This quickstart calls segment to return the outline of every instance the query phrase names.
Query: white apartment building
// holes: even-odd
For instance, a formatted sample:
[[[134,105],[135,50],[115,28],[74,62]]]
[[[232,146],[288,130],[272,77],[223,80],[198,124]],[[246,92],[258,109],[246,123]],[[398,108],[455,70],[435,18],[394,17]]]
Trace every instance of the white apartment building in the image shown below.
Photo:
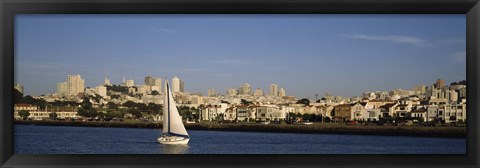
[[[278,94],[279,97],[283,97],[286,96],[286,90],[285,92],[284,88],[281,88]]]
[[[211,89],[208,89],[207,97],[208,95],[208,97],[212,97],[216,96],[216,92],[215,89],[209,88]]]
[[[263,96],[264,94],[262,89],[259,88],[254,91],[254,96],[258,96],[256,97],[260,96]]]
[[[172,90],[173,93],[178,92],[180,92],[180,80],[176,75],[172,80],[171,86]]]
[[[107,89],[104,85],[100,85],[96,87],[95,90],[96,93],[104,98],[107,97]]]
[[[126,80],[125,85],[125,86],[129,87],[133,87],[134,85],[134,80],[132,79],[128,79],[130,80]]]
[[[79,74],[75,75],[68,75],[67,78],[68,89],[67,92],[68,95],[75,96],[79,94],[79,93],[83,93],[84,91],[85,86],[84,81]]]
[[[249,83],[245,83],[240,89],[240,94],[243,95],[249,95],[251,92],[251,88]]]
[[[232,96],[233,96],[237,95],[237,91],[238,90],[231,88],[227,90],[227,95]]]
[[[272,96],[277,97],[278,95],[278,85],[276,84],[271,84],[270,87],[270,96]]]
[[[68,90],[68,86],[67,82],[60,82],[62,83],[58,83],[57,86],[57,94],[61,96],[63,96],[67,95]]]

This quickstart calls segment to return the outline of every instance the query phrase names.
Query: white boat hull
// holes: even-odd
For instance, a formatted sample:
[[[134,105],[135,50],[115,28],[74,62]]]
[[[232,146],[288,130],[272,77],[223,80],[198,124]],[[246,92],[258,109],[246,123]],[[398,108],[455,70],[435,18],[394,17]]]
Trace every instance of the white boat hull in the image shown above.
[[[161,144],[178,145],[184,145],[188,144],[189,140],[189,138],[180,138],[182,139],[174,138],[167,138],[159,137],[157,141]]]

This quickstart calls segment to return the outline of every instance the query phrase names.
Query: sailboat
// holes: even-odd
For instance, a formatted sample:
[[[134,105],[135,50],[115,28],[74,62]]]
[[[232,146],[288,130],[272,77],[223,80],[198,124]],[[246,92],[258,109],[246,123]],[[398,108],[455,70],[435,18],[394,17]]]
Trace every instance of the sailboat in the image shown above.
[[[188,144],[190,138],[188,134],[184,125],[183,125],[181,116],[180,116],[174,100],[169,86],[167,81],[165,81],[165,94],[163,108],[163,123],[162,134],[157,141],[162,144]]]

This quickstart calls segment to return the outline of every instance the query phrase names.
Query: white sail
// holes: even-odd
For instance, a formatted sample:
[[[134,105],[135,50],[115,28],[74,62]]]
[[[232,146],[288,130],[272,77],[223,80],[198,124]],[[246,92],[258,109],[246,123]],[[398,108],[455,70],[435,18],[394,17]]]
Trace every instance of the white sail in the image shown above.
[[[165,81],[164,97],[163,110],[163,126],[162,133],[168,133],[168,129],[169,121],[168,114],[169,116],[167,109],[168,111],[168,104],[167,99],[168,101],[168,95],[167,90],[168,90],[167,86],[167,82]]]
[[[162,132],[167,133],[172,133],[174,134],[188,136],[188,134],[183,124],[181,116],[180,116],[175,102],[172,95],[168,82],[166,82],[166,92],[165,90],[166,95],[164,103],[164,123],[163,125],[164,127]]]

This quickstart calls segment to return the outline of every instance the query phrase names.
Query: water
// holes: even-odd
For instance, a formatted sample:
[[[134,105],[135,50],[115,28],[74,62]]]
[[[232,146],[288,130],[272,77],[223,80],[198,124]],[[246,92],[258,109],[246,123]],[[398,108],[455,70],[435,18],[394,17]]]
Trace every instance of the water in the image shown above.
[[[191,140],[187,146],[167,145],[159,144],[156,140],[161,133],[159,129],[113,128],[46,126],[22,125],[15,125],[15,154],[22,154],[466,154],[466,139],[393,136],[342,135],[318,134],[274,133],[216,131],[207,131],[189,130]]]

